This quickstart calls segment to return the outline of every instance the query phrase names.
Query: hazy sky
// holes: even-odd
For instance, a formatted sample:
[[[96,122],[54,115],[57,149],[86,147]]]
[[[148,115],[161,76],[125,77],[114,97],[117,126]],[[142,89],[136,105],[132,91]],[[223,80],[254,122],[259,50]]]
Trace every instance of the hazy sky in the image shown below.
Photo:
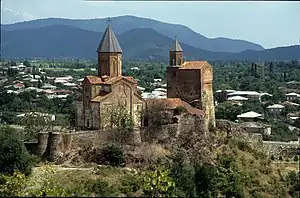
[[[2,23],[12,23],[31,19],[55,17],[68,18],[100,18],[124,15],[132,15],[149,18],[165,22],[185,25],[197,32],[209,38],[224,37],[246,40],[260,44],[266,48],[299,44],[300,30],[300,3],[296,1],[292,2],[219,2],[215,1],[209,2],[202,2],[138,2],[134,1],[130,2],[118,1],[110,2],[102,1],[66,0],[2,0],[1,12],[2,16]]]

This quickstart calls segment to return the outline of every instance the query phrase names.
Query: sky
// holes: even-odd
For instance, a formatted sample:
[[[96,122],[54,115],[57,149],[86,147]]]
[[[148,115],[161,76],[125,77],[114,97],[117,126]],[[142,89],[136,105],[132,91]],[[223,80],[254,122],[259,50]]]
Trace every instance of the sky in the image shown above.
[[[199,2],[177,1],[158,1],[154,2],[146,1],[127,1],[110,1],[96,0],[92,1],[78,0],[1,0],[1,23],[5,24],[48,17],[80,19],[102,18],[126,15],[132,15],[140,17],[150,18],[164,22],[184,25],[201,34],[209,38],[224,37],[245,40],[259,44],[266,48],[271,48],[281,46],[286,46],[299,44],[300,40],[300,2],[296,1],[258,2],[253,2],[245,1],[241,2],[233,1],[229,2],[223,1],[197,1]]]

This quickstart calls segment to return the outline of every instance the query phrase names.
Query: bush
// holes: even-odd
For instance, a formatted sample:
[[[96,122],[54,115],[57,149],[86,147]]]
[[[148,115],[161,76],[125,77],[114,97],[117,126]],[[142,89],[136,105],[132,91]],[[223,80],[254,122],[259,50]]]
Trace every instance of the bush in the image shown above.
[[[194,197],[195,193],[195,172],[194,167],[190,164],[189,164],[187,160],[189,158],[181,151],[175,153],[175,154],[172,158],[172,162],[170,170],[170,175],[173,179],[175,182],[178,195],[178,196],[183,197]]]
[[[100,197],[110,197],[114,196],[115,192],[115,189],[111,186],[105,181],[97,180],[91,180],[85,183],[85,189],[89,192],[93,194],[93,196]]]
[[[178,106],[180,107],[176,107],[174,110],[174,114],[176,115],[180,115],[182,113],[187,112],[186,108],[182,106]]]
[[[296,162],[298,162],[299,159],[297,155],[296,155],[293,160]]]
[[[158,168],[154,171],[150,171],[145,173],[144,177],[143,188],[143,192],[144,196],[151,197],[170,197],[174,196],[175,190],[175,183],[171,177],[169,171]]]
[[[120,189],[121,193],[125,194],[127,196],[133,196],[133,193],[137,192],[141,187],[142,181],[139,175],[128,174],[121,178],[121,185]]]
[[[274,154],[273,156],[272,154],[270,158],[273,162],[275,159]]]
[[[18,136],[16,132],[11,128],[7,127],[3,127],[1,128],[0,129],[0,173],[7,173],[11,174],[17,171],[19,171],[27,174],[30,173],[32,165],[32,157],[27,151],[23,142]]]
[[[283,157],[281,156],[279,156],[279,160],[282,161],[283,159]]]
[[[122,148],[114,144],[107,146],[103,149],[101,154],[102,158],[102,162],[103,162],[109,165],[114,166],[118,166],[122,165],[125,161],[124,154]]]

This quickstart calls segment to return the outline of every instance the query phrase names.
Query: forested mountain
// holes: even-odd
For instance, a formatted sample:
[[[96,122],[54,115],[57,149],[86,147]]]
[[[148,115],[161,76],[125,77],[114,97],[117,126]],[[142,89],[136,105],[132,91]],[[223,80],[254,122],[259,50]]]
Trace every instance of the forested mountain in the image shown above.
[[[102,37],[103,33],[62,25],[52,25],[44,27],[29,29],[2,30],[1,54],[3,58],[16,57],[63,58],[91,58],[96,57],[96,49]],[[168,52],[173,40],[172,38],[163,35],[150,28],[136,28],[117,35],[124,54],[124,59],[161,60],[168,60],[169,53]],[[239,53],[217,52],[206,51],[192,46],[180,41],[183,49],[185,58],[192,60],[250,60],[300,60],[300,46],[283,47],[259,51],[251,50],[247,50]]]
[[[263,47],[257,44],[246,41],[241,40],[237,40],[226,38],[214,38],[210,39],[196,32],[185,26],[178,24],[171,24],[158,21],[150,19],[137,17],[133,16],[120,16],[118,17],[113,17],[112,21],[115,33],[118,34],[122,34],[133,29],[140,28],[150,28],[163,35],[173,38],[176,36],[182,42],[194,47],[209,51],[218,52],[240,52],[246,50],[263,50]],[[2,25],[2,30],[19,30],[39,28],[48,26],[57,25],[65,25],[83,29],[92,31],[101,32],[106,28],[107,24],[107,19],[86,19],[82,20],[54,18],[47,19],[41,19],[13,24],[6,25]]]

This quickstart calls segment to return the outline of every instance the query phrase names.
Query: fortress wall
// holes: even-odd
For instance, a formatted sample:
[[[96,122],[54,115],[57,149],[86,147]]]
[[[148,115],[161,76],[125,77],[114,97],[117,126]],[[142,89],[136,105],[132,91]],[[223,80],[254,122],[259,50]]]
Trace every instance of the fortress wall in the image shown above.
[[[216,124],[218,129],[226,133],[227,137],[234,137],[240,139],[249,143],[256,148],[261,149],[261,151],[270,157],[273,156],[277,159],[281,156],[287,159],[291,159],[296,156],[300,154],[300,147],[299,143],[278,142],[272,141],[263,141],[262,135],[261,134],[253,133],[248,133],[243,129],[237,123],[231,122],[227,120],[217,120]]]
[[[275,159],[278,159],[281,155],[283,158],[290,159],[291,159],[300,154],[300,148],[299,143],[280,142],[270,141],[263,141],[263,148],[267,155],[270,156],[274,156]]]

